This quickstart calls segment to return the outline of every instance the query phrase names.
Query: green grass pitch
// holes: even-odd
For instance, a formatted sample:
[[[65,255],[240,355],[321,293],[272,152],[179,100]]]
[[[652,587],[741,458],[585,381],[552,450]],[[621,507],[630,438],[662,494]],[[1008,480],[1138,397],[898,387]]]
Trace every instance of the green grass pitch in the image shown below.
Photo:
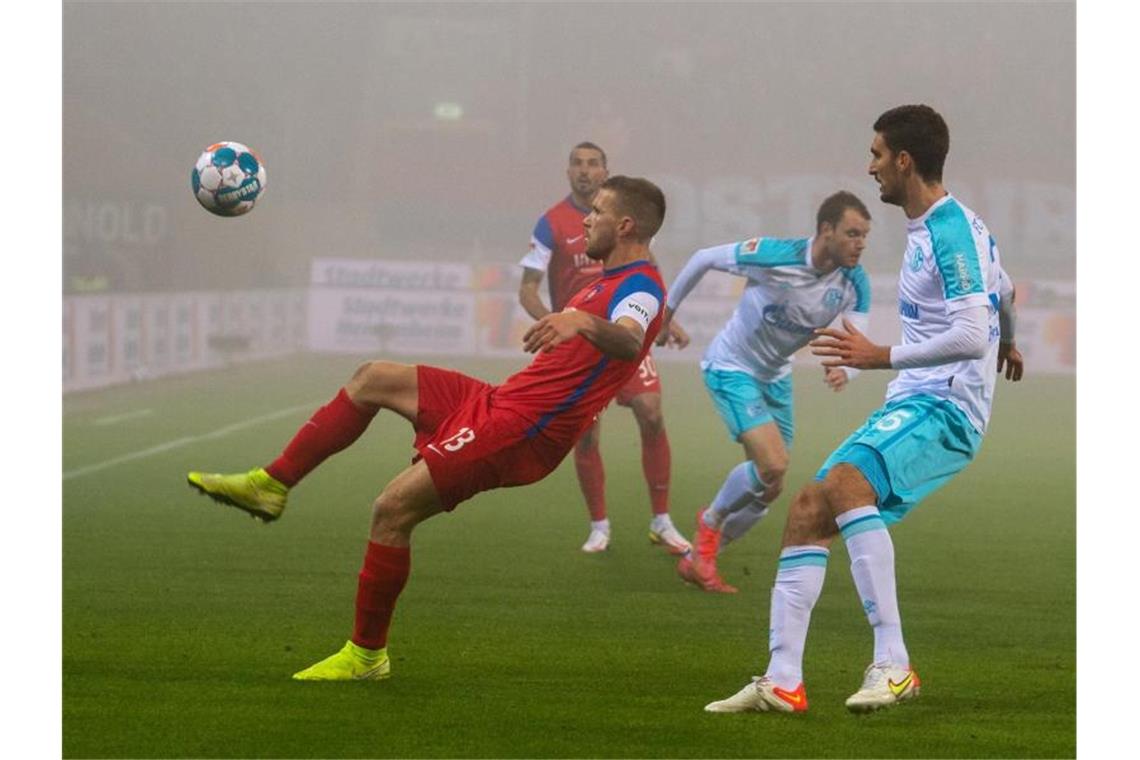
[[[722,557],[723,574],[742,591],[736,596],[703,595],[678,581],[670,558],[647,543],[648,509],[635,424],[629,411],[613,407],[604,416],[602,439],[614,540],[604,556],[580,554],[588,522],[570,462],[538,485],[486,493],[416,530],[411,578],[397,609],[390,641],[394,677],[379,683],[321,684],[292,682],[289,674],[339,649],[351,631],[355,582],[365,545],[371,499],[410,457],[410,428],[396,416],[380,416],[357,445],[333,458],[294,491],[284,519],[266,527],[193,493],[184,483],[187,469],[238,470],[270,461],[314,406],[331,396],[357,364],[351,357],[299,356],[291,359],[65,397],[63,425],[63,750],[66,757],[1072,757],[1076,751],[1075,382],[1068,378],[1028,376],[1020,386],[1000,381],[993,425],[976,463],[894,529],[901,605],[909,649],[925,684],[919,701],[863,718],[845,713],[842,700],[858,686],[871,652],[871,636],[855,595],[842,542],[836,543],[807,644],[805,678],[812,710],[802,716],[704,714],[703,704],[732,694],[765,665],[768,597],[789,493],[780,498],[771,515]],[[684,532],[742,454],[725,433],[700,382],[694,362],[661,365],[673,461],[672,514]],[[796,370],[797,437],[787,491],[806,481],[830,450],[879,404],[889,373],[866,373],[839,396],[824,389],[817,369]],[[523,363],[467,362],[458,367],[495,382]],[[221,429],[300,404],[303,409],[247,426]],[[147,450],[146,455],[94,470],[89,467]]]

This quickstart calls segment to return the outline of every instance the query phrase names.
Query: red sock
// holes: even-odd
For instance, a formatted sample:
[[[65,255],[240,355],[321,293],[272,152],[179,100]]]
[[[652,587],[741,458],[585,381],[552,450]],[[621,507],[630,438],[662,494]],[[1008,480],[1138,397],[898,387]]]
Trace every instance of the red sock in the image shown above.
[[[671,461],[671,450],[665,429],[661,427],[657,433],[642,433],[642,457],[643,471],[649,490],[652,510],[655,515],[668,513]]]
[[[358,577],[355,623],[352,641],[359,646],[370,649],[379,649],[386,646],[388,631],[397,598],[404,587],[410,572],[410,547],[393,547],[369,541],[362,569]]]
[[[598,521],[606,519],[605,486],[605,475],[599,447],[593,446],[588,448],[576,447],[574,453],[574,460],[581,489],[592,521]]]
[[[352,444],[364,432],[376,412],[358,407],[349,398],[343,387],[329,403],[319,408],[298,431],[279,457],[265,468],[270,475],[287,486],[292,487],[328,457]]]

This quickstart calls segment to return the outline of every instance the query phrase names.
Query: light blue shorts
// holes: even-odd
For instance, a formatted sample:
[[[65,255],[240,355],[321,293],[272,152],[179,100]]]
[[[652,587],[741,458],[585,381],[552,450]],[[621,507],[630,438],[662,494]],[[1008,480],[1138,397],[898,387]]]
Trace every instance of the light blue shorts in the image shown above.
[[[791,374],[773,383],[761,382],[745,371],[705,369],[703,375],[706,387],[733,440],[738,441],[741,434],[755,427],[774,421],[778,427],[786,447],[790,449],[794,435],[792,383]]]
[[[875,490],[882,518],[886,524],[896,523],[924,498],[947,482],[973,459],[981,445],[982,435],[971,425],[963,412],[949,401],[921,394],[889,402],[878,410],[831,454],[817,473],[816,480],[823,480],[832,467],[842,462],[857,467]]]

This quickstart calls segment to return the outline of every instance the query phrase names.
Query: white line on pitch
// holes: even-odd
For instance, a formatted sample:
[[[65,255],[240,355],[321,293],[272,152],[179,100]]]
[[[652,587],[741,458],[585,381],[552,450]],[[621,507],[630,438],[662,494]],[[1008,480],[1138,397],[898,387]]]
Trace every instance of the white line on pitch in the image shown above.
[[[266,422],[290,415],[305,409],[315,409],[320,402],[312,402],[291,407],[220,428],[211,432],[195,436],[187,436],[101,462],[72,470],[63,473],[63,480],[67,480],[107,469],[118,465],[148,457],[190,444],[222,437],[234,432]]]
[[[103,426],[115,424],[121,422],[146,416],[153,414],[153,409],[148,408],[138,410],[115,415],[101,417],[93,421],[92,425],[99,426]]]

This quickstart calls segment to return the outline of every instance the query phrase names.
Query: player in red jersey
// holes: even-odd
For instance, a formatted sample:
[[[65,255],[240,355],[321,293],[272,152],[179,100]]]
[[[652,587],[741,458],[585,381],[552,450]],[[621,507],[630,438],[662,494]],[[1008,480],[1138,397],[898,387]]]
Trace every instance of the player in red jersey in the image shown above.
[[[520,305],[537,321],[552,311],[561,311],[572,297],[602,274],[602,263],[587,256],[583,223],[595,194],[608,175],[606,155],[600,147],[590,142],[581,142],[571,150],[567,172],[571,194],[542,214],[532,233],[529,252],[520,262],[523,271],[519,292]],[[675,528],[668,512],[671,454],[663,418],[659,377],[651,355],[646,355],[638,370],[616,396],[617,403],[632,409],[638,424],[642,443],[642,465],[650,496],[652,516],[649,533],[650,541],[678,555],[688,552],[690,544]],[[582,435],[576,446],[574,459],[579,482],[591,519],[591,531],[581,549],[590,554],[608,549],[610,533],[605,497],[605,474],[599,448],[600,423],[596,423]],[[684,346],[689,341],[682,328],[670,324],[670,345]],[[545,306],[539,294],[541,282],[548,273],[550,309]],[[656,264],[650,252],[649,260]]]
[[[411,533],[419,523],[485,490],[535,482],[554,470],[598,414],[636,372],[659,331],[665,289],[656,268],[649,261],[649,242],[664,220],[665,200],[660,190],[648,180],[616,176],[604,182],[585,221],[586,255],[604,263],[600,278],[571,298],[563,310],[542,317],[524,335],[524,350],[537,354],[532,363],[497,387],[448,369],[373,361],[361,366],[338,395],[301,427],[279,457],[266,467],[234,476],[189,472],[189,484],[217,501],[234,506],[264,521],[276,520],[284,510],[287,491],[326,458],[354,443],[380,409],[389,409],[413,424],[417,458],[385,487],[373,504],[370,538],[358,582],[354,633],[340,651],[293,676],[299,680],[374,680],[390,675],[387,636],[393,609],[409,575]]]

